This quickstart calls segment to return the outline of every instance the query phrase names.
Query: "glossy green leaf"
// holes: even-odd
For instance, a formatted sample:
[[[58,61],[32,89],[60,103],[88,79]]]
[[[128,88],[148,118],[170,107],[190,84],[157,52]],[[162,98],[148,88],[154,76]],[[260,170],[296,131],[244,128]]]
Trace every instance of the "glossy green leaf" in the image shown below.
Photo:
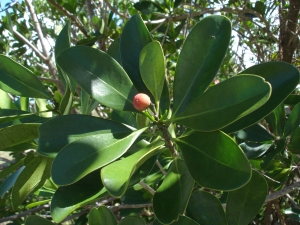
[[[103,52],[93,48],[84,46],[75,46],[77,47],[72,47],[61,52],[57,58],[57,62],[62,69],[70,76],[74,78],[77,83],[92,97],[103,105],[119,110],[132,111],[136,111],[133,105],[132,101],[137,92],[128,76],[121,66],[109,55]]]
[[[220,129],[252,112],[262,106],[269,98],[271,91],[270,84],[266,82],[261,77],[252,75],[244,75],[242,76],[236,76],[212,87],[195,100],[181,113],[173,116],[172,120],[193,129],[201,131],[212,131]]]
[[[296,87],[299,82],[299,73],[298,69],[291,65],[287,63],[281,62],[268,62],[257,65],[251,67],[240,73],[241,74],[255,74],[263,77],[266,81],[270,83],[272,87],[272,91],[271,95],[269,99],[262,107],[258,109],[241,119],[235,122],[223,129],[226,133],[230,133],[235,131],[240,130],[251,125],[255,123],[270,113],[281,103],[287,98]]]
[[[45,182],[50,176],[50,172],[52,161],[50,158],[42,156],[38,156],[32,160],[25,168],[20,174],[17,179],[12,190],[12,204],[15,209],[24,201],[29,194],[37,190],[42,187]]]
[[[119,224],[117,225],[146,225],[146,224],[141,218],[134,216],[128,216],[124,218],[119,222]]]
[[[126,111],[122,111],[114,110],[113,111],[111,114],[111,118],[112,120],[117,122],[126,124],[132,127],[133,127],[137,128],[136,117],[136,115],[134,113]]]
[[[256,143],[248,142],[244,142],[239,145],[246,155],[248,159],[253,159],[257,158],[261,156],[269,150],[272,145],[273,144],[266,144]]]
[[[97,101],[89,97],[91,96],[83,89],[81,89],[81,114],[90,115],[90,113],[100,104]]]
[[[30,97],[41,98],[49,99],[50,97],[48,93],[44,87],[35,74],[34,74],[29,70],[11,59],[3,55],[0,55],[0,74],[1,78],[0,83],[0,89],[12,94],[20,96]]]
[[[141,76],[145,84],[148,89],[152,94],[155,100],[156,106],[160,99],[164,85],[165,75],[165,61],[163,51],[161,46],[159,42],[155,41],[153,41],[146,45],[142,50],[140,54],[140,57],[139,64]]]
[[[215,15],[206,17],[193,27],[193,28],[186,39],[178,59],[174,80],[174,113],[179,114],[185,110],[196,99],[205,91],[217,73],[225,55],[228,47],[231,36],[231,24],[228,18],[223,16]]]
[[[288,145],[288,150],[292,152],[294,154],[300,154],[300,127],[299,127],[292,133],[291,137],[290,142]]]
[[[188,216],[197,222],[202,225],[226,225],[227,223],[224,210],[220,201],[213,195],[207,192],[203,191],[196,191],[192,195],[188,204],[186,212],[187,216]]]
[[[8,166],[4,169],[0,171],[0,179],[2,179],[8,176],[8,175],[16,170],[22,166],[23,166],[23,164],[24,158],[23,158],[19,160],[14,163],[12,163],[12,164]]]
[[[122,33],[120,43],[120,49],[122,64],[123,67],[129,76],[137,90],[140,92],[148,94],[148,90],[142,80],[139,68],[139,62],[140,54],[144,46],[152,41],[152,39],[147,28],[143,22],[139,14],[135,14],[137,15],[132,16],[125,26]]]
[[[79,207],[95,199],[108,196],[108,194],[105,189],[103,185],[99,176],[99,169],[89,174],[84,177],[78,181],[70,185],[66,186],[62,186],[57,189],[52,199],[51,204],[51,215],[54,221],[58,223],[62,221],[66,217]]]
[[[0,89],[0,100],[1,98],[0,104],[0,108],[3,109],[17,109],[16,105],[15,105],[10,97],[7,92],[4,91]]]
[[[113,58],[121,65],[122,65],[122,62],[120,52],[120,38],[118,38],[114,40],[109,47],[107,51],[107,55],[108,54]]]
[[[300,123],[300,103],[298,103],[293,109],[289,116],[287,121],[286,122],[285,130],[284,131],[284,135],[285,137],[291,135],[295,129],[296,130],[299,127]]]
[[[184,216],[179,216],[179,217],[178,221],[173,222],[172,225],[201,225],[192,219],[188,217]],[[156,219],[153,223],[152,225],[164,225],[161,223]]]
[[[48,109],[48,105],[49,105],[48,101],[45,99],[41,99],[37,98],[35,99],[37,111],[39,116],[43,117],[50,118],[53,116],[53,112]]]
[[[148,159],[157,154],[161,152],[158,148],[164,144],[163,140],[158,142],[154,142],[154,144],[151,144],[146,147],[127,157],[120,160],[114,162],[105,167],[101,171],[101,178],[104,185],[108,192],[115,197],[119,197],[123,195],[128,187],[130,179],[136,170],[144,164]]]
[[[0,185],[0,198],[3,198],[7,191],[8,191],[12,188],[16,181],[19,175],[23,170],[25,167],[21,166],[23,167],[21,167],[16,171],[6,178]]]
[[[67,87],[63,97],[62,98],[62,99],[59,106],[59,111],[61,115],[65,115],[69,114],[72,106],[73,100],[73,95],[69,87]]]
[[[57,117],[50,120],[42,124],[38,129],[39,133],[38,149],[36,150],[41,154],[50,157],[55,157],[60,150],[74,141],[98,135],[100,136],[106,134],[121,134],[128,135],[133,131],[125,126],[117,122],[112,121],[90,116],[82,115],[67,115],[65,116]]]
[[[251,168],[248,159],[238,145],[226,134],[220,131],[216,131],[212,132],[195,132],[190,135],[186,136],[181,139],[176,139],[176,141],[182,151],[185,161],[190,173],[197,183],[204,187],[217,190],[222,190],[227,191],[236,189],[242,186],[248,182],[251,176]]]
[[[270,133],[262,126],[259,124],[255,124],[251,126],[242,130],[236,132],[235,136],[241,143],[241,141],[258,142],[272,141],[275,137]]]
[[[156,191],[153,198],[153,209],[156,217],[161,223],[168,224],[178,220],[180,215],[184,213],[194,185],[194,180],[188,170],[184,160],[175,158],[165,178],[162,183]]]
[[[134,7],[138,10],[142,12],[144,14],[150,14],[159,12],[161,13],[165,13],[165,12],[160,6],[160,5],[154,2],[148,1],[140,1],[142,2],[138,2],[134,4]]]
[[[57,185],[67,185],[73,183],[77,181],[89,173],[108,164],[122,156],[139,136],[147,129],[147,127],[142,129],[135,131],[128,135],[128,132],[120,133],[108,133],[104,134],[87,136],[77,140],[68,145],[60,151],[54,159],[51,172],[53,180]]]
[[[98,209],[94,208],[89,212],[88,221],[89,221],[89,225],[117,225],[118,223],[115,217],[111,211],[106,207],[104,206],[100,206]]]
[[[270,164],[276,155],[282,152],[286,149],[286,144],[284,139],[282,139],[277,141],[276,145],[274,145],[268,150],[268,154],[264,157],[262,159],[262,164],[261,162],[260,166],[262,170],[267,169]]]
[[[30,217],[29,215],[25,222],[25,225],[38,225],[36,224],[45,225],[56,225],[49,220],[45,218],[43,218],[39,216],[34,215],[30,215]]]
[[[24,111],[13,109],[0,109],[0,123],[6,123],[12,121],[16,119],[20,119],[29,116],[34,114],[26,111]],[[1,100],[2,102],[2,99]]]
[[[1,151],[12,152],[19,152],[24,151],[30,149],[36,149],[37,147],[37,145],[35,141],[34,140],[30,140],[32,141],[29,141],[15,145],[2,149],[1,150]]]
[[[285,109],[283,104],[280,104],[276,109],[267,116],[266,115],[265,119],[268,124],[269,128],[275,136],[282,137],[284,130],[286,120]]]
[[[252,176],[249,182],[245,185],[239,189],[234,191],[229,192],[228,195],[226,205],[226,216],[228,225],[248,225],[255,216],[259,212],[265,201],[266,197],[268,193],[268,186],[263,176],[257,172],[253,170]]]
[[[0,150],[23,143],[29,141],[38,137],[38,128],[41,124],[18,124],[11,126],[0,129],[0,141],[1,145],[0,146]]]

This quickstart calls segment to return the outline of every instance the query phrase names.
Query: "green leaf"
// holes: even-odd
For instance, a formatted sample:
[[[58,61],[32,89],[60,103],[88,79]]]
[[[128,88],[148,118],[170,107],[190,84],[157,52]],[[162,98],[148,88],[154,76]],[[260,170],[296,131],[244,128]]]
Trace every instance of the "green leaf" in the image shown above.
[[[285,126],[284,135],[285,137],[290,135],[299,127],[300,123],[300,103],[298,103],[293,109],[289,116]]]
[[[88,221],[89,221],[89,225],[117,225],[118,223],[115,217],[111,211],[106,207],[104,206],[100,206],[98,209],[94,208],[89,212]]]
[[[21,167],[16,171],[6,178],[0,185],[0,198],[3,198],[7,191],[8,191],[12,188],[16,181],[19,175],[23,170],[25,167],[23,166]],[[1,172],[3,172],[2,170]]]
[[[173,222],[172,225],[198,225],[200,224],[196,222],[190,218],[185,216],[179,216],[179,217],[178,221]],[[161,223],[156,219],[155,221],[154,219],[153,225],[164,225]],[[221,224],[224,225],[226,224]]]
[[[20,96],[40,98],[49,99],[50,97],[48,93],[42,84],[36,76],[29,70],[13,60],[3,55],[0,55],[0,74],[1,78],[0,83],[0,89],[12,94]]]
[[[196,99],[206,90],[217,73],[225,55],[228,47],[231,36],[231,24],[228,18],[223,16],[215,15],[213,16],[208,16],[195,25],[186,39],[178,59],[174,80],[174,114],[178,114],[182,112]]]
[[[292,133],[291,137],[290,142],[288,145],[288,150],[292,152],[294,154],[300,154],[300,127],[299,127]]]
[[[136,115],[134,113],[126,111],[122,111],[114,110],[113,111],[111,114],[111,118],[112,120],[117,122],[126,124],[132,127],[133,127],[137,128],[136,117]]]
[[[150,14],[159,12],[161,13],[165,13],[165,11],[161,8],[159,4],[149,1],[140,1],[142,2],[138,2],[133,5],[136,9],[140,11],[144,14]]]
[[[3,179],[4,178],[17,169],[23,165],[24,158],[21,159],[10,165],[4,169],[0,171],[0,179]]]
[[[36,138],[38,138],[38,128],[41,124],[19,124],[11,126],[0,129],[0,141],[1,145],[0,146],[0,150],[26,142]]]
[[[175,158],[165,178],[160,186],[156,191],[153,198],[153,209],[156,217],[161,223],[168,224],[178,220],[180,215],[184,213],[194,185],[194,181],[187,168],[184,160],[179,159]]]
[[[239,141],[240,142],[244,141],[257,142],[262,142],[274,140],[275,137],[267,131],[264,127],[259,124],[256,124],[244,129],[237,132],[236,132],[235,136]]]
[[[50,220],[34,215],[29,215],[26,220],[25,225],[35,225],[39,224],[48,225],[53,225],[55,224],[50,221]]]
[[[99,176],[99,170],[96,170],[86,176],[78,181],[70,185],[66,186],[62,186],[57,189],[52,199],[51,204],[51,216],[55,222],[60,223],[66,217],[79,207],[90,202],[94,199],[109,196],[105,189],[103,185]]]
[[[121,65],[122,65],[122,62],[120,52],[120,38],[118,38],[114,40],[109,47],[107,51],[107,54],[111,56],[113,58]]]
[[[15,105],[10,97],[7,92],[4,91],[0,89],[0,100],[1,98],[0,104],[0,108],[3,109],[17,109],[16,105]]]
[[[190,173],[197,183],[204,187],[217,190],[222,190],[227,191],[236,189],[246,184],[249,180],[251,176],[251,168],[248,159],[238,145],[226,134],[220,131],[215,131],[213,132],[195,132],[190,135],[186,136],[181,139],[176,139],[176,141],[181,150]]]
[[[276,109],[267,116],[266,115],[265,119],[269,126],[269,128],[275,136],[277,136],[282,137],[284,130],[286,120],[285,109],[283,104],[280,104]]]
[[[146,45],[142,50],[140,54],[140,58],[139,62],[140,72],[143,80],[145,84],[148,89],[152,94],[155,100],[156,105],[158,106],[164,85],[165,75],[165,61],[163,51],[161,46],[159,42],[155,41],[153,41]]]
[[[268,62],[257,65],[251,67],[240,73],[241,74],[255,74],[263,77],[266,81],[270,83],[272,87],[272,91],[271,95],[269,99],[263,106],[241,119],[235,122],[223,129],[226,133],[230,133],[235,131],[240,130],[251,125],[255,123],[266,116],[270,113],[290,95],[294,90],[299,82],[299,71],[293,66],[289,64],[282,62]]]
[[[122,63],[123,67],[129,76],[134,85],[138,91],[144,93],[148,94],[149,92],[142,80],[139,68],[139,60],[140,54],[144,46],[152,41],[152,39],[147,28],[143,22],[139,14],[137,14],[130,18],[130,19],[126,24],[124,28],[121,36],[120,45],[120,50]]]
[[[72,106],[73,100],[73,95],[69,87],[66,87],[66,90],[64,95],[60,103],[59,107],[59,111],[61,115],[65,115],[69,114]]]
[[[266,197],[268,193],[268,187],[267,183],[263,177],[257,171],[252,171],[252,176],[249,182],[241,188],[234,191],[229,192],[228,195],[226,205],[226,217],[229,225],[248,225],[255,216],[259,212],[265,201]]]
[[[26,111],[24,111],[13,109],[0,109],[0,123],[6,123],[14,120],[24,118],[29,116],[34,114]],[[1,100],[2,102],[2,99]]]
[[[224,210],[223,209],[221,202],[213,195],[207,192],[203,191],[196,191],[192,195],[188,204],[186,212],[187,216],[188,216],[197,222],[202,225],[226,225],[227,223]]]
[[[268,154],[264,157],[262,159],[262,164],[261,162],[260,166],[262,170],[267,169],[267,168],[270,164],[276,155],[282,152],[286,149],[286,144],[284,139],[282,139],[277,141],[276,145],[274,145],[268,150]]]
[[[54,159],[51,172],[53,180],[57,185],[67,185],[73,183],[77,181],[89,173],[110,163],[117,159],[124,154],[133,143],[147,128],[148,127],[135,131],[128,135],[128,132],[120,133],[108,133],[104,134],[87,136],[77,140],[68,145],[60,151]]]
[[[145,225],[145,223],[141,218],[134,216],[128,216],[124,218],[119,222],[119,224],[117,225]]]
[[[239,145],[242,149],[246,155],[248,159],[253,159],[257,158],[261,156],[269,150],[272,145],[273,144],[264,144],[248,142],[244,142]]]
[[[236,76],[212,87],[195,100],[181,113],[176,115],[170,119],[174,121],[196,130],[203,131],[212,131],[220,129],[252,112],[263,105],[269,98],[271,91],[270,84],[266,82],[261,77],[252,75],[245,75],[241,76]]]
[[[119,197],[123,195],[128,187],[130,179],[136,170],[144,164],[148,159],[157,154],[161,152],[158,148],[162,146],[164,143],[162,140],[153,144],[152,143],[146,147],[141,149],[135,153],[127,157],[120,160],[114,162],[105,167],[101,171],[101,178],[104,185],[108,192],[115,197]]]
[[[125,71],[123,69],[114,59],[107,54],[91,47],[81,46],[75,46],[77,47],[72,47],[61,52],[57,58],[57,62],[62,69],[70,76],[74,78],[77,83],[91,96],[100,103],[108,107],[119,110],[132,111],[136,111],[133,105],[132,101],[137,92]]]
[[[42,124],[38,129],[39,133],[38,147],[37,151],[41,154],[50,157],[55,157],[59,151],[71,143],[82,138],[95,137],[95,135],[114,134],[121,134],[128,135],[133,131],[125,126],[117,122],[112,121],[90,116],[84,115],[67,115],[65,116],[57,117],[50,120]]]
[[[42,187],[45,182],[50,176],[50,172],[52,161],[52,159],[46,157],[40,156],[38,156],[32,160],[19,175],[14,185],[12,192],[12,204],[15,210],[23,201],[24,201],[29,194],[37,190]]]

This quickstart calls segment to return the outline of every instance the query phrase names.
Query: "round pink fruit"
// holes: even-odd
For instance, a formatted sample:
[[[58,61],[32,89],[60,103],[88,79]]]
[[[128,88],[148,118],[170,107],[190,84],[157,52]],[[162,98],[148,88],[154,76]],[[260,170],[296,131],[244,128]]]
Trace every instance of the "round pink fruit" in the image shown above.
[[[135,108],[136,109],[140,111],[142,111],[146,109],[150,106],[151,101],[149,96],[143,93],[140,93],[136,95],[135,96],[133,99],[133,104]]]

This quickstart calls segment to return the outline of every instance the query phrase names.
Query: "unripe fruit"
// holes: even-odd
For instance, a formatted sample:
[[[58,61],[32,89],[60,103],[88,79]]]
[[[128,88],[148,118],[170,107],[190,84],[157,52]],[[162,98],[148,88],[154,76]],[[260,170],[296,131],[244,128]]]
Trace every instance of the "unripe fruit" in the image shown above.
[[[133,99],[133,104],[135,108],[136,109],[140,111],[142,111],[146,109],[150,106],[151,101],[149,96],[143,93],[140,93],[136,95],[135,96]]]

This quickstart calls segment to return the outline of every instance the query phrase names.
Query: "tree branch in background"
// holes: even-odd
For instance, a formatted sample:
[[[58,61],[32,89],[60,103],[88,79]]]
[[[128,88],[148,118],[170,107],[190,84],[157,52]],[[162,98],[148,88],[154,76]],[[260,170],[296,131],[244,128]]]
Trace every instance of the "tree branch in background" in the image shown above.
[[[128,19],[130,18],[125,15],[118,12],[119,11],[112,7],[112,6],[107,0],[103,0],[103,2],[107,5],[110,10],[122,18],[127,20]]]
[[[54,6],[54,7],[65,15],[70,19],[72,20],[70,21],[73,21],[80,31],[87,37],[89,37],[89,36],[86,30],[80,20],[76,17],[72,15],[64,8],[56,2],[53,0],[47,0],[50,4]]]
[[[291,185],[285,187],[278,191],[272,193],[266,197],[266,201],[264,202],[269,202],[279,198],[286,195],[287,194],[291,192],[297,190],[295,189],[300,188],[300,182],[296,182],[298,183],[295,183]]]

